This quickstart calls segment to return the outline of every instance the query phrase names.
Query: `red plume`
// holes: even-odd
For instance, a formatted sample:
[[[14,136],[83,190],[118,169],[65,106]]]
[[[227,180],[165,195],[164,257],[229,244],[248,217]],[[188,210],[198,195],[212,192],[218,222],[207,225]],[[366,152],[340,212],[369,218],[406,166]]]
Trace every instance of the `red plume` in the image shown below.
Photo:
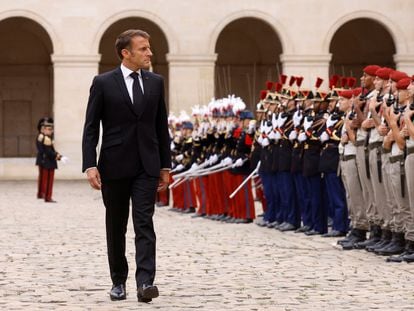
[[[267,90],[261,90],[260,93],[260,99],[263,100],[266,98],[267,94]]]
[[[336,83],[335,83],[333,78],[332,77],[329,81],[329,89],[331,89],[335,88]]]
[[[317,88],[319,88],[323,82],[323,79],[319,77],[318,76],[315,84],[316,89]]]
[[[294,83],[296,79],[296,77],[292,76],[291,75],[289,82],[289,84],[290,88]]]
[[[338,75],[333,75],[331,79],[332,81],[333,87],[336,87],[337,83],[340,78],[340,76]]]
[[[350,88],[354,87],[354,86],[356,83],[356,78],[352,77],[349,77],[347,80],[348,87]]]
[[[275,85],[276,92],[280,93],[280,89],[281,90],[283,86],[282,83],[276,82]]]
[[[296,77],[296,84],[299,88],[301,86],[303,79],[303,77]]]
[[[266,81],[266,86],[267,90],[271,91],[273,87],[273,82],[269,81]]]
[[[346,77],[342,77],[341,80],[341,87],[344,88],[345,88],[348,82],[348,78]]]
[[[283,86],[286,82],[287,78],[287,76],[283,74],[281,74],[279,78],[279,81]]]

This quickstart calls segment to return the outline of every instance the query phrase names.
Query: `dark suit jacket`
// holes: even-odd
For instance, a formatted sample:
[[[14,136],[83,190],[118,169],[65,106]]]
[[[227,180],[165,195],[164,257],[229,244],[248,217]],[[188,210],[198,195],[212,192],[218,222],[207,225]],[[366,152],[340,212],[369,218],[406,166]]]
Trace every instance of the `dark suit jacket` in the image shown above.
[[[97,166],[103,180],[127,178],[136,176],[139,169],[143,168],[148,175],[158,177],[162,168],[170,168],[171,164],[167,116],[164,98],[164,85],[163,78],[156,74],[141,70],[144,88],[144,103],[132,105],[120,67],[114,70],[95,77],[91,86],[85,121],[82,146],[83,152],[83,171],[90,167]],[[100,122],[102,122],[103,134],[98,166],[96,162],[97,154],[96,149],[100,132]]]

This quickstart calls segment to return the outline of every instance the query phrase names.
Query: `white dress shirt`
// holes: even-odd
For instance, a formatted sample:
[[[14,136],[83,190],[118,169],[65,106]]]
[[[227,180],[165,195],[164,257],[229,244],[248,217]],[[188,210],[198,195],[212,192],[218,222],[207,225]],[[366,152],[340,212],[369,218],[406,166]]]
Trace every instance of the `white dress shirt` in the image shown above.
[[[127,89],[129,95],[131,99],[132,103],[134,103],[133,96],[133,92],[132,87],[133,89],[133,84],[134,80],[130,75],[133,71],[129,69],[122,64],[120,66],[123,76]],[[138,74],[140,86],[143,93],[144,95],[144,90],[142,76],[141,77],[141,72],[140,68],[137,72]]]

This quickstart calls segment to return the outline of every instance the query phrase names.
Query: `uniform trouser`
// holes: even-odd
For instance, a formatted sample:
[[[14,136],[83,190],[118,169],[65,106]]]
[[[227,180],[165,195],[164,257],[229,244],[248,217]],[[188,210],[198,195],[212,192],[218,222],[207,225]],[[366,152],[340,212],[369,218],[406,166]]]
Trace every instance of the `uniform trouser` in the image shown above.
[[[414,241],[414,152],[406,157],[405,163],[405,167],[407,186],[408,192],[407,192],[409,203],[411,215],[411,221],[408,223],[405,237],[407,240]]]
[[[363,200],[363,205],[367,219],[370,224],[374,223],[375,216],[373,204],[373,190],[372,185],[370,179],[367,178],[366,170],[365,153],[364,146],[358,146],[357,148],[356,161],[358,173],[362,188]]]
[[[349,223],[348,216],[348,212],[346,203],[345,192],[344,186],[341,179],[336,175],[338,174],[331,172],[333,173],[324,173],[323,184],[324,193],[326,193],[327,202],[328,207],[332,212],[332,218],[333,222],[332,229],[342,232],[347,232]]]
[[[390,153],[382,153],[382,168],[383,174],[384,192],[386,200],[383,212],[383,223],[382,228],[388,230],[393,230],[394,225],[393,220],[393,215],[392,213],[395,208],[395,202],[391,188],[390,167],[390,160],[389,162]]]
[[[190,180],[188,180],[183,183],[184,193],[183,191],[184,199],[184,203],[183,208],[186,209],[193,207],[192,208],[196,207],[196,198],[194,186],[193,182]]]
[[[401,169],[405,168],[401,166],[399,161],[398,161],[394,163],[390,163],[390,167],[391,189],[396,203],[395,208],[393,211],[394,225],[393,232],[405,232],[412,220],[411,217],[411,213],[409,205],[407,185],[404,180],[405,194],[403,198],[401,191]]]
[[[233,199],[235,203],[235,213],[234,217],[242,219],[255,219],[255,210],[252,189],[251,180],[247,181],[241,189],[237,192]],[[242,184],[244,180],[247,176],[239,174],[235,174],[234,177],[236,183],[235,184],[237,187]]]
[[[276,219],[276,208],[275,206],[276,202],[276,198],[273,193],[272,177],[272,173],[262,172],[264,173],[260,173],[260,177],[262,181],[263,188],[265,197],[267,202],[267,208],[264,214],[263,220],[270,222],[274,222]]]
[[[279,186],[278,186],[280,202],[280,208],[283,218],[283,222],[286,222],[298,227],[300,226],[300,215],[295,195],[295,191],[293,178],[291,172],[279,172],[278,182]]]
[[[369,151],[369,164],[370,174],[371,178],[370,179],[373,191],[373,200],[372,219],[372,223],[376,225],[381,226],[383,222],[384,216],[384,211],[386,208],[386,202],[387,204],[383,181],[380,182],[378,168],[378,163],[382,163],[381,152],[381,148],[374,148]],[[382,176],[382,166],[379,167],[381,171],[381,178]],[[377,162],[379,158],[380,162]]]
[[[304,176],[303,176],[301,172],[292,173],[295,186],[296,194],[296,200],[298,204],[299,209],[303,225],[303,226],[307,226],[311,227],[312,223],[311,210],[309,197],[310,197],[307,193],[306,181]]]
[[[278,190],[279,182],[278,183],[279,177],[279,172],[274,172],[276,173],[272,173],[271,178],[272,186],[272,190],[274,198],[274,202],[275,202],[274,206],[275,212],[275,220],[280,223],[284,222],[283,221],[283,219],[280,206],[280,194]]]
[[[346,161],[340,161],[341,170],[342,174],[342,179],[345,187],[348,210],[352,225],[352,227],[356,229],[367,230],[369,226],[368,221],[366,216],[365,201],[363,197],[362,185],[360,181],[355,159],[351,159]]]
[[[195,179],[195,183],[196,195],[198,203],[199,208],[197,212],[200,215],[205,215],[210,208],[209,207],[209,203],[207,195],[207,192],[208,180],[206,176],[200,176]]]
[[[54,180],[54,173],[55,169],[50,169],[42,168],[41,166],[40,171],[41,169],[40,177],[41,175],[40,190],[37,191],[39,192],[44,196],[42,196],[45,200],[46,201],[51,201],[52,199],[53,188]]]
[[[312,223],[311,228],[316,231],[322,234],[327,232],[327,211],[325,210],[325,206],[322,202],[321,193],[321,178],[319,174],[311,176],[305,178],[306,182],[307,192],[309,196],[310,194],[309,200],[310,200]]]

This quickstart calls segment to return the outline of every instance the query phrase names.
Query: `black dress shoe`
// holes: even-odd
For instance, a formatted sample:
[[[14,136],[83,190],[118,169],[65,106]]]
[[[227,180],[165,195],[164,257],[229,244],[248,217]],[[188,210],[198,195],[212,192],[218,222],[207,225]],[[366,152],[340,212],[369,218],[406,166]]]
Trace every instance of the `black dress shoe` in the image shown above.
[[[288,223],[285,223],[287,224],[282,227],[279,227],[279,229],[281,232],[292,231],[297,229],[297,227],[292,224]]]
[[[315,230],[308,230],[310,231],[306,231],[305,234],[305,235],[309,236],[316,235],[320,235],[321,233]]]
[[[138,288],[137,297],[139,302],[143,302],[147,303],[151,302],[153,298],[157,298],[159,296],[159,292],[157,286],[151,285],[146,285],[144,284]]]
[[[119,300],[124,300],[126,299],[126,295],[125,284],[119,284],[117,285],[113,285],[111,290],[110,293],[110,298],[112,301]]]
[[[235,222],[235,223],[240,224],[246,224],[251,223],[254,221],[251,219],[237,219]]]
[[[186,214],[191,213],[195,213],[196,211],[194,207],[190,207],[186,209],[182,212],[184,213],[188,213]]]
[[[295,229],[295,233],[303,233],[309,231],[311,228],[308,226],[303,226],[301,227],[296,230]]]

